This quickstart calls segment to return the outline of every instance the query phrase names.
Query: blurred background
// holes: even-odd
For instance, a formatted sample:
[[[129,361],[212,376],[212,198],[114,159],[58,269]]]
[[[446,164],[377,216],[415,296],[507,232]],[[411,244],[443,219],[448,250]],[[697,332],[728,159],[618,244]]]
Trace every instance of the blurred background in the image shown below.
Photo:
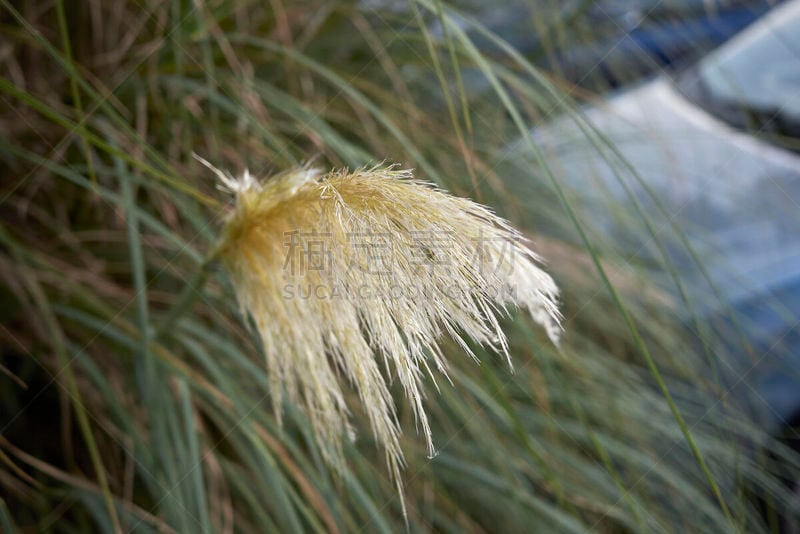
[[[497,2],[268,0],[0,1],[0,527],[7,532],[425,532],[653,532],[699,531],[798,532],[800,394],[800,2],[756,0],[560,1]],[[454,384],[429,385],[426,402],[439,455],[429,458],[403,394],[395,387],[407,464],[404,475],[407,518],[354,394],[350,406],[359,433],[346,447],[347,469],[335,473],[323,460],[305,415],[289,405],[279,426],[260,349],[221,266],[205,260],[232,202],[192,153],[236,174],[247,168],[260,179],[312,160],[321,167],[354,167],[389,160],[414,169],[417,176],[492,207],[526,233],[562,289],[565,336],[558,351],[523,313],[504,318],[514,369],[477,345],[478,366],[455,343],[444,342]]]

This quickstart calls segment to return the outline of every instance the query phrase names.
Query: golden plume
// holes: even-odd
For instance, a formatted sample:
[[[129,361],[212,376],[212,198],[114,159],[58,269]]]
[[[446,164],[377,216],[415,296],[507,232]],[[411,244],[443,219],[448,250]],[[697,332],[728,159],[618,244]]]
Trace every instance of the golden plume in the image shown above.
[[[326,459],[338,467],[342,467],[342,436],[353,435],[340,377],[345,377],[359,396],[377,441],[385,448],[389,469],[399,489],[403,456],[399,442],[400,430],[388,383],[395,378],[402,385],[427,442],[430,455],[435,454],[431,432],[423,404],[423,381],[426,374],[435,380],[433,368],[447,376],[447,362],[436,341],[445,334],[457,341],[466,353],[475,358],[464,337],[503,353],[511,364],[506,340],[497,318],[510,305],[526,308],[555,343],[560,333],[557,288],[550,276],[538,267],[538,257],[526,247],[519,232],[483,206],[413,178],[411,171],[383,165],[356,170],[325,173],[305,166],[260,182],[247,172],[237,179],[200,160],[214,171],[237,199],[223,231],[219,256],[233,279],[239,303],[253,321],[264,348],[276,414],[280,417],[283,392],[291,403],[302,407],[309,418]]]

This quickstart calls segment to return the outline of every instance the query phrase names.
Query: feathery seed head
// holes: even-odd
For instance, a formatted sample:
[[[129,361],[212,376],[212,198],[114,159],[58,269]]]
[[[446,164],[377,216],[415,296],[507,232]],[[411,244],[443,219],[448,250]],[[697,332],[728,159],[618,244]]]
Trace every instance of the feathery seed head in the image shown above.
[[[432,436],[423,405],[423,379],[434,368],[447,376],[447,362],[436,341],[446,333],[474,358],[466,337],[508,356],[507,343],[497,318],[510,305],[525,307],[556,343],[560,332],[556,284],[537,265],[538,257],[525,246],[523,237],[504,220],[469,199],[454,197],[430,184],[415,180],[410,171],[382,165],[350,172],[343,170],[325,174],[310,168],[297,169],[258,183],[247,171],[239,180],[214,169],[225,186],[236,195],[235,207],[224,228],[221,257],[233,279],[240,305],[253,319],[264,348],[276,412],[279,417],[281,393],[306,411],[329,462],[342,466],[341,436],[352,432],[340,376],[345,376],[359,396],[377,441],[385,447],[389,468],[399,487],[403,457],[399,442],[400,431],[388,384],[395,377],[403,387],[433,456]]]

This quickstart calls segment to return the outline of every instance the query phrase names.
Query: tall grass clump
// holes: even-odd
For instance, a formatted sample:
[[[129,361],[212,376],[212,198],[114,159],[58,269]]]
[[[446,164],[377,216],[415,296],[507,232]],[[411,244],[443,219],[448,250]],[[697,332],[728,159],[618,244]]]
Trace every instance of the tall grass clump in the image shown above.
[[[763,430],[758,418],[732,400],[713,370],[724,354],[712,330],[680,321],[686,302],[659,287],[609,240],[581,221],[581,193],[561,184],[527,131],[559,114],[581,120],[571,92],[471,16],[472,6],[431,1],[396,2],[98,2],[0,2],[0,132],[0,276],[2,429],[0,439],[0,525],[19,531],[471,531],[767,531],[798,513],[785,480],[797,475],[798,457]],[[555,283],[534,264],[528,249],[515,249],[543,298],[519,299],[534,315],[487,297],[475,263],[460,262],[472,301],[408,301],[405,315],[360,301],[316,315],[263,304],[285,267],[284,228],[326,232],[424,230],[425,222],[470,237],[480,229],[531,240]],[[239,175],[249,168],[248,187],[271,192],[265,203],[281,201],[277,227],[254,247],[231,238],[240,203],[217,188],[217,179],[192,154]],[[292,199],[303,191],[332,200],[313,213],[356,226],[298,227]],[[503,150],[518,137],[533,156],[530,165],[510,171]],[[555,331],[550,304],[559,286],[564,333],[555,345],[536,321]],[[309,169],[373,169],[384,185],[347,173],[315,177]],[[390,160],[443,190],[393,177],[381,162]],[[573,28],[543,2],[537,18],[567,33]],[[398,496],[396,471],[386,468],[386,449],[406,463]],[[371,214],[369,201],[398,187],[391,204]],[[425,368],[446,362],[448,380],[435,384]],[[611,152],[601,132],[584,131],[598,151]],[[491,89],[476,95],[468,90],[467,72]],[[303,368],[286,368],[293,352],[307,348]],[[428,271],[418,271],[419,282],[434,291],[441,286]],[[249,279],[276,254],[282,264]],[[347,364],[360,349],[368,370]],[[405,377],[390,362],[415,362]],[[649,214],[629,222],[648,233]],[[421,256],[430,262],[440,250],[426,245]],[[353,208],[371,187],[377,188],[360,209]],[[392,343],[378,338],[385,332],[397,333]],[[667,256],[660,268],[674,273]],[[382,427],[375,413],[389,414]]]

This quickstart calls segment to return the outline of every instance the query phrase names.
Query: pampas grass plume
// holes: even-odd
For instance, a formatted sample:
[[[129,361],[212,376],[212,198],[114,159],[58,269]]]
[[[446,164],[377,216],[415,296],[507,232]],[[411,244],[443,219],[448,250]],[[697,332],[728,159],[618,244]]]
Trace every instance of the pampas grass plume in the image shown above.
[[[220,177],[223,187],[235,195],[235,204],[223,230],[219,256],[232,277],[239,303],[254,323],[264,349],[276,414],[280,418],[282,397],[307,413],[326,459],[340,469],[343,465],[342,438],[353,434],[342,385],[346,380],[357,393],[377,442],[385,448],[389,470],[401,491],[400,473],[404,461],[399,441],[400,429],[388,383],[397,379],[405,392],[432,457],[435,452],[430,428],[423,404],[425,375],[435,378],[434,369],[446,377],[449,364],[436,341],[449,335],[474,359],[466,338],[503,354],[510,362],[507,341],[498,321],[509,305],[527,309],[555,343],[560,332],[556,284],[538,265],[539,260],[517,230],[482,205],[451,195],[433,185],[414,179],[411,171],[384,165],[325,173],[307,166],[260,181],[247,172],[237,179],[200,159]]]

